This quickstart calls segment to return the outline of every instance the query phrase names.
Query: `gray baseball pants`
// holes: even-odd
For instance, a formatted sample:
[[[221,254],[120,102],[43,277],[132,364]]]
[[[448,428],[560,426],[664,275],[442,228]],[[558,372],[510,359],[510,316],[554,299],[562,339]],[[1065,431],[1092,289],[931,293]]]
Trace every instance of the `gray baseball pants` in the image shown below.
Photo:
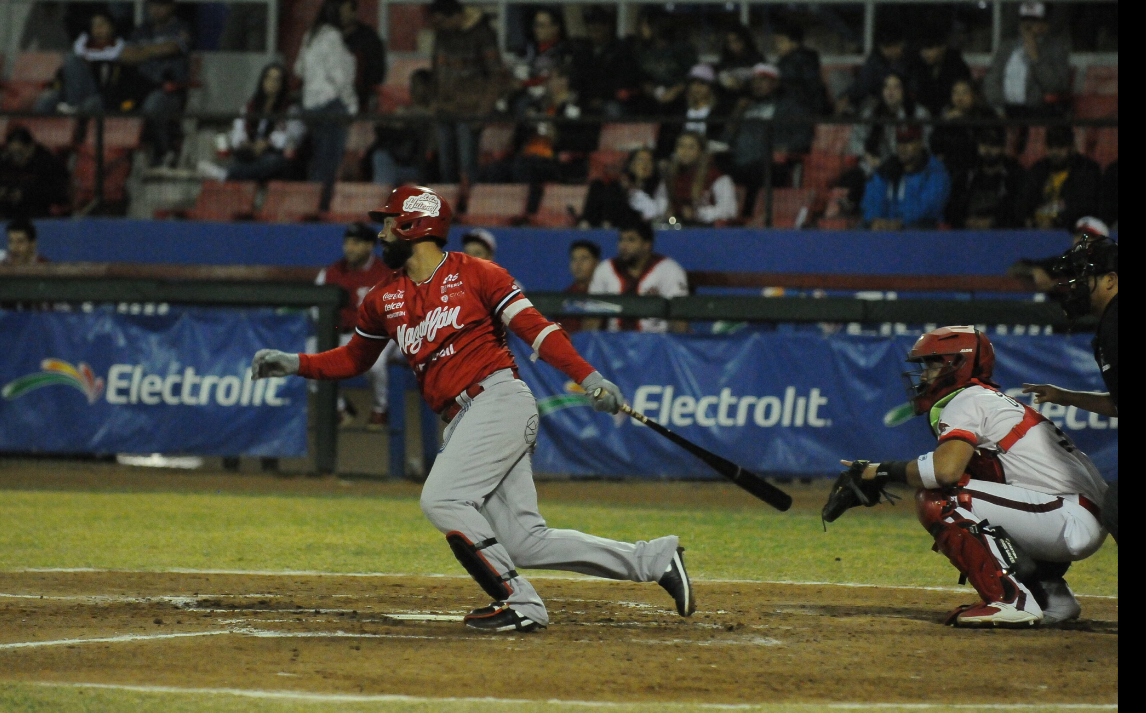
[[[472,400],[460,395],[463,408],[445,429],[443,447],[423,487],[420,505],[428,520],[443,533],[459,532],[475,543],[495,537],[498,541],[481,552],[500,577],[517,568],[564,570],[612,579],[640,582],[657,581],[667,569],[678,545],[678,536],[665,536],[648,542],[624,543],[570,530],[549,528],[539,513],[531,466],[531,453],[536,442],[539,420],[535,399],[525,383],[513,377],[509,370],[499,370],[481,382],[485,390]],[[512,592],[506,601],[521,614],[543,625],[549,623],[545,605],[531,583],[520,575],[506,581]]]

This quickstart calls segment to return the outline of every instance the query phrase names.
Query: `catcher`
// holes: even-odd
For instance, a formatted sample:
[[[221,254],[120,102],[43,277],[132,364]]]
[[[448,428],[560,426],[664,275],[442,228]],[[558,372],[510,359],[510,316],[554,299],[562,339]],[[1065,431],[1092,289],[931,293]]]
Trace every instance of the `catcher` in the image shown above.
[[[850,507],[877,505],[888,483],[903,483],[916,487],[916,514],[935,541],[934,549],[945,555],[981,597],[981,602],[959,607],[948,616],[946,624],[967,627],[1025,627],[1056,624],[1079,617],[1080,606],[1063,577],[1072,562],[1082,560],[1097,551],[1106,536],[1098,509],[1107,486],[1091,462],[1059,428],[1033,409],[1006,396],[991,380],[995,351],[986,335],[970,326],[952,326],[931,331],[918,339],[906,360],[918,367],[904,374],[916,415],[927,414],[939,447],[915,460],[886,462],[842,461],[849,469],[841,473],[823,510],[824,521],[832,522]]]

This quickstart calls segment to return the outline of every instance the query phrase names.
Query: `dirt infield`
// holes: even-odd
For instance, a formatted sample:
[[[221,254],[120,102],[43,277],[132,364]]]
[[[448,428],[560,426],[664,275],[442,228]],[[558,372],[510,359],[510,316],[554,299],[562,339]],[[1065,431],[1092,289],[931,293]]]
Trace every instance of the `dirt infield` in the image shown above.
[[[53,571],[0,573],[0,679],[207,688],[231,688],[340,693],[586,701],[750,703],[754,702],[1117,703],[1117,599],[1084,597],[1084,618],[1066,630],[970,631],[941,627],[944,612],[968,599],[967,591],[723,582],[698,582],[700,611],[691,619],[678,618],[660,587],[583,579],[538,579],[538,587],[551,608],[551,628],[529,635],[484,635],[466,630],[457,620],[469,608],[487,603],[468,578]]]

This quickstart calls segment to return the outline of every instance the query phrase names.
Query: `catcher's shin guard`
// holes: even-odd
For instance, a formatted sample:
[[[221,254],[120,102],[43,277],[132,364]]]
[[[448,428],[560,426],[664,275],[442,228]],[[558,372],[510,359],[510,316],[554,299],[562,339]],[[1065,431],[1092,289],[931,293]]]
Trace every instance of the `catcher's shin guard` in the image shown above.
[[[458,561],[489,596],[499,601],[505,601],[514,591],[507,583],[518,576],[517,571],[512,569],[501,576],[480,551],[498,543],[494,537],[473,544],[463,533],[453,531],[446,535],[447,541]]]
[[[918,491],[916,499],[919,519],[935,540],[935,550],[945,555],[975,589],[985,602],[996,602],[1012,604],[1021,609],[1039,609],[1029,591],[1020,581],[1034,576],[1035,563],[1013,541],[1002,527],[994,527],[985,521],[979,521],[970,510],[960,506],[958,496],[936,489]]]

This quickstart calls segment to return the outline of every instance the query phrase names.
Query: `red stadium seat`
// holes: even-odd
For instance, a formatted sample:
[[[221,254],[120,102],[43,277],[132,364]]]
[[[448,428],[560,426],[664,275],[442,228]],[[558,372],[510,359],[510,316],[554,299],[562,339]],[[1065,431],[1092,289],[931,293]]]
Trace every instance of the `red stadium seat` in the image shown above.
[[[486,124],[481,133],[478,147],[479,157],[479,165],[485,165],[506,158],[512,152],[515,129],[515,124]]]
[[[812,152],[841,155],[846,151],[851,138],[852,126],[845,124],[816,124],[812,146]]]
[[[810,222],[816,196],[816,191],[812,189],[774,188],[773,193],[773,216],[772,227],[779,228],[797,228],[807,226]],[[754,226],[764,226],[765,203],[766,199],[765,192],[762,188],[757,197],[753,214],[750,224]]]
[[[586,195],[588,191],[588,185],[566,185],[549,183],[545,185],[543,196],[537,211],[531,218],[532,224],[542,227],[569,227],[576,224],[576,217],[582,213]]]
[[[640,148],[655,148],[659,129],[659,125],[654,123],[602,123],[597,149],[604,150],[628,152]]]
[[[510,225],[520,221],[525,217],[529,190],[529,184],[477,184],[471,189],[465,214],[460,222],[472,225]]]
[[[337,182],[334,187],[329,210],[321,216],[324,221],[346,223],[368,220],[367,211],[376,210],[384,204],[392,189],[390,186],[367,183]]]
[[[47,117],[43,118],[19,119],[10,120],[9,127],[20,125],[26,126],[37,142],[54,152],[60,153],[72,147],[75,141],[76,123],[74,119],[62,117]]]
[[[404,57],[394,56],[389,59],[385,84],[392,86],[408,87],[411,75],[418,69],[431,69],[431,59],[421,57]]]
[[[1091,66],[1086,69],[1081,94],[1092,94],[1112,96],[1118,96],[1118,64],[1103,66]]]
[[[378,105],[378,111],[382,114],[393,114],[401,107],[410,106],[412,102],[408,86],[395,85],[389,84],[382,84],[377,87]]]
[[[425,186],[438,193],[448,204],[456,217],[460,214],[460,203],[462,195],[460,184],[428,184]]]
[[[105,150],[134,150],[139,148],[141,141],[143,126],[143,119],[131,117],[118,118],[113,116],[104,120],[103,142]],[[83,148],[93,150],[95,146],[95,121],[89,124],[86,134]]]
[[[824,153],[814,150],[804,160],[802,167],[801,187],[823,191],[831,187],[839,178],[843,172],[855,164],[855,157],[839,154]]]
[[[13,65],[10,79],[0,82],[0,111],[26,111],[30,110],[39,94],[52,82],[64,59],[64,54],[53,52],[25,52],[18,55]]]
[[[616,179],[624,169],[628,158],[628,152],[615,150],[601,151],[593,151],[589,156],[588,169],[588,181]]]
[[[258,184],[253,181],[226,182],[204,181],[193,208],[183,211],[158,210],[155,214],[156,218],[176,217],[202,221],[232,222],[253,216]]]
[[[1075,97],[1074,112],[1076,117],[1087,119],[1118,117],[1118,95],[1085,94]]]
[[[256,219],[263,222],[298,222],[317,219],[319,213],[322,194],[322,184],[315,182],[302,182],[270,181],[268,185],[265,200],[262,207],[256,214]]]
[[[351,181],[358,181],[368,179],[370,175],[364,175],[363,164],[367,151],[374,142],[375,135],[373,123],[368,121],[357,121],[350,124],[348,131],[348,138],[338,176],[340,180]]]
[[[124,149],[109,149],[104,152],[103,191],[102,197],[105,203],[122,206],[127,200],[126,184],[131,172],[132,164],[132,152]],[[96,161],[94,152],[82,150],[77,152],[75,166],[72,173],[72,192],[73,206],[78,209],[90,203],[96,196]]]
[[[427,26],[425,6],[416,4],[404,4],[392,3],[387,5],[389,37],[385,38],[390,52],[415,52],[417,48],[417,42],[419,31]]]

